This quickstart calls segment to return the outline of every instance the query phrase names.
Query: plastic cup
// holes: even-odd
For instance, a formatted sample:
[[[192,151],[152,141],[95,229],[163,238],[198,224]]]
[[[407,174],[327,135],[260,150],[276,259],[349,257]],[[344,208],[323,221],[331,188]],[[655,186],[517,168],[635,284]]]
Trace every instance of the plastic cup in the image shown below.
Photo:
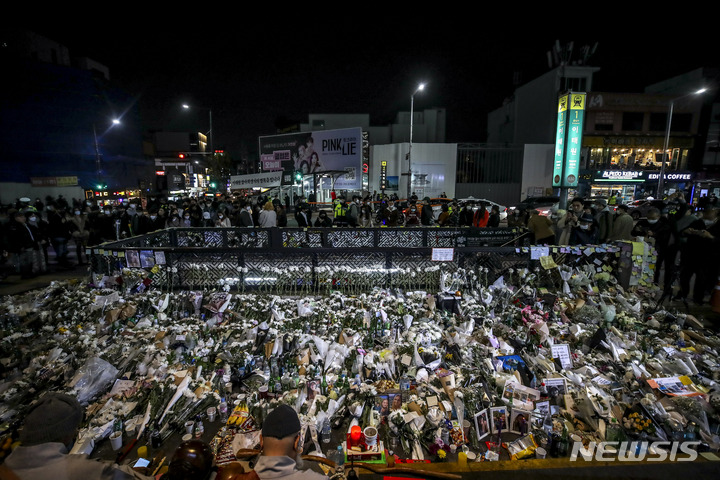
[[[365,439],[365,443],[369,446],[375,446],[377,441],[377,429],[374,427],[366,427],[364,431]]]
[[[208,421],[210,422],[214,422],[216,415],[216,411],[217,413],[216,407],[210,407],[207,409],[207,413]]]
[[[233,387],[233,386],[232,382],[229,382],[225,383],[225,389],[226,393],[232,393]]]
[[[537,447],[535,451],[535,454],[536,458],[540,459],[544,459],[545,458],[547,453],[545,449],[541,447]]]
[[[186,433],[191,434],[193,433],[194,421],[186,421],[185,424]]]
[[[119,450],[122,446],[123,441],[122,432],[120,431],[116,431],[112,433],[111,432],[110,439],[111,445],[113,450],[115,451]]]

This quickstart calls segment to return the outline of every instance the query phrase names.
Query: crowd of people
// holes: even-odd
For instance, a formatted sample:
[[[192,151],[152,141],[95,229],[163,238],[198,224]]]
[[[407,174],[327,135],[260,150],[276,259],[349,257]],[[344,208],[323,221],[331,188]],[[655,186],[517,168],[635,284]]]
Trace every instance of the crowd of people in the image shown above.
[[[15,272],[26,278],[48,271],[49,250],[51,246],[59,268],[73,268],[68,254],[74,248],[76,265],[86,263],[85,247],[173,227],[287,227],[289,211],[298,227],[462,227],[495,228],[501,224],[499,208],[493,204],[489,211],[484,203],[460,202],[456,199],[443,201],[436,216],[430,197],[419,199],[413,194],[407,203],[395,197],[375,193],[364,197],[355,194],[349,199],[337,194],[328,208],[320,207],[312,197],[297,196],[291,208],[288,195],[282,199],[263,195],[252,197],[225,195],[214,197],[186,197],[173,200],[155,196],[144,202],[134,200],[118,205],[100,204],[96,201],[47,197],[43,200],[24,197],[0,208],[0,247],[2,251],[2,277]],[[629,213],[627,205],[611,205],[601,198],[590,201],[574,197],[566,210],[555,210],[549,215],[541,215],[539,211],[514,209],[507,215],[507,227],[522,227],[535,245],[585,245],[643,238],[654,244],[658,256],[655,277],[656,284],[664,271],[663,283],[668,293],[674,281],[679,282],[681,299],[690,297],[699,304],[714,286],[718,277],[720,261],[720,227],[717,202],[704,202],[701,208],[693,208],[680,193],[668,197],[666,210],[650,209],[645,218],[636,222]],[[696,279],[693,292],[689,291],[692,277]]]
[[[720,224],[717,220],[720,209],[716,202],[704,202],[702,208],[689,205],[681,192],[668,196],[665,209],[650,208],[645,217],[635,221],[629,213],[627,205],[609,205],[603,198],[588,202],[579,197],[572,199],[566,211],[558,210],[547,216],[543,216],[536,210],[524,211],[516,208],[507,218],[508,226],[525,227],[532,238],[531,243],[538,245],[593,245],[619,241],[635,241],[641,238],[654,246],[657,256],[654,272],[654,283],[662,282],[665,294],[673,295],[673,285],[678,282],[679,288],[674,298],[684,301],[691,300],[700,306],[712,292],[720,274]]]

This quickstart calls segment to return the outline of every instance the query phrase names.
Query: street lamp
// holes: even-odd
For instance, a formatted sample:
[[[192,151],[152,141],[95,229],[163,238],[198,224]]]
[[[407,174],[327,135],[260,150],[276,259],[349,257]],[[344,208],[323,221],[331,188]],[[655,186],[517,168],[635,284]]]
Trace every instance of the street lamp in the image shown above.
[[[412,171],[411,164],[412,139],[413,135],[414,109],[414,97],[418,92],[423,90],[425,86],[425,83],[420,83],[412,94],[411,96],[410,127],[409,147],[408,156],[408,170],[407,191],[407,195],[406,197],[409,202],[411,194]]]
[[[98,182],[103,183],[101,182],[102,178],[101,155],[100,157],[98,138],[96,128],[96,124],[97,123],[93,122],[93,132],[94,144],[96,160],[96,171],[98,178]],[[113,125],[119,125],[121,120],[114,118],[110,127]]]
[[[708,89],[702,88],[696,91],[674,98],[669,103],[669,108],[666,132],[664,140],[663,159],[661,165],[660,173],[658,181],[658,186],[656,195],[658,199],[662,199],[664,183],[665,164],[668,159],[669,137],[670,135],[673,111],[675,101],[689,96],[702,94]]]
[[[209,114],[209,132],[210,154],[214,154],[213,142],[213,138],[212,115],[212,110],[208,108],[197,107],[193,107],[194,108],[203,109],[208,110]],[[182,107],[185,109],[189,109],[192,107],[191,106],[187,104],[183,104]]]

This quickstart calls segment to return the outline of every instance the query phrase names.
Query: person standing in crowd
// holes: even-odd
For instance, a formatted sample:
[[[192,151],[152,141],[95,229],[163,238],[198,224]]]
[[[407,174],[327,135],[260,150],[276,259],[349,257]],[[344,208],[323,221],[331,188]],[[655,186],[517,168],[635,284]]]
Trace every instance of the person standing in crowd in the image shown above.
[[[287,227],[288,223],[286,207],[282,203],[278,202],[277,204],[274,204],[275,212],[276,212],[277,224],[278,227]],[[287,199],[287,194],[286,197]]]
[[[433,211],[430,198],[426,196],[423,199],[421,205],[420,218],[420,222],[422,226],[426,227],[433,226],[435,222],[434,217]]]
[[[398,226],[400,218],[400,213],[396,207],[394,200],[389,200],[386,205],[383,209],[381,215],[383,224],[389,227],[394,227]]]
[[[28,225],[35,227],[38,233],[38,240],[39,248],[42,258],[38,260],[41,261],[40,268],[40,273],[44,273],[47,272],[47,268],[49,261],[48,253],[49,243],[49,224],[41,215],[39,210],[27,213],[26,217]]]
[[[360,208],[359,217],[359,227],[374,227],[374,213],[372,207],[370,198],[365,198]]]
[[[598,229],[598,243],[605,243],[609,238],[612,232],[614,216],[604,199],[596,199],[594,202],[595,208],[597,212],[595,218]]]
[[[507,220],[508,227],[514,227],[512,228],[522,227],[526,227],[526,223],[525,212],[522,208],[514,208],[510,214],[508,215]]]
[[[24,419],[20,434],[20,444],[9,454],[4,463],[20,480],[53,479],[63,480],[86,479],[111,479],[115,480],[152,479],[133,470],[131,466],[121,466],[105,461],[91,459],[84,455],[68,454],[76,437],[84,415],[84,410],[75,397],[66,394],[50,392],[44,395],[31,406]]]
[[[645,219],[640,219],[633,228],[632,233],[633,237],[642,237],[646,238],[648,242],[654,245],[657,253],[654,275],[654,283],[658,284],[661,270],[664,267],[665,282],[667,283],[672,277],[674,269],[674,259],[670,262],[668,247],[671,235],[671,227],[667,218],[661,216],[661,211],[654,207],[649,210]]]
[[[405,226],[416,227],[420,225],[420,214],[417,207],[416,203],[411,203],[409,207],[406,212],[405,219]]]
[[[634,220],[628,213],[628,206],[624,204],[617,206],[616,215],[613,221],[612,231],[608,239],[611,241],[627,241],[632,240],[632,231],[634,224]]]
[[[75,208],[69,222],[71,235],[76,247],[76,253],[78,265],[83,265],[87,262],[83,262],[82,255],[87,246],[90,235],[87,223],[87,217],[79,208]]]
[[[311,221],[310,208],[309,204],[305,203],[297,206],[296,209],[295,216],[298,227],[307,227],[311,226]]]
[[[349,227],[357,227],[359,224],[360,196],[354,195],[351,202],[348,206],[347,220]]]
[[[708,206],[702,213],[702,218],[692,223],[688,228],[684,229],[681,235],[685,236],[687,240],[686,246],[681,255],[680,278],[680,298],[685,301],[690,292],[690,281],[695,275],[695,281],[692,294],[692,298],[695,304],[702,305],[707,294],[711,292],[717,281],[720,267],[720,222],[718,222],[718,209]]]
[[[21,278],[26,279],[32,278],[42,271],[41,264],[41,255],[39,244],[39,238],[40,234],[37,228],[27,224],[27,219],[24,211],[13,211],[13,220],[8,223],[8,251],[16,255],[16,271],[21,274]]]
[[[461,207],[459,214],[459,219],[458,219],[460,227],[467,227],[472,226],[473,222],[473,218],[474,212],[473,205],[469,202],[465,202]]]
[[[237,227],[254,227],[255,224],[252,215],[252,207],[250,203],[246,203],[242,208],[238,216],[238,222]]]
[[[528,219],[527,226],[528,230],[533,234],[534,244],[543,245],[551,245],[555,243],[555,234],[552,221],[546,216],[540,215],[538,210],[532,209],[530,212],[530,218]]]
[[[338,200],[334,203],[333,220],[333,224],[340,227],[344,227],[348,226],[348,221],[347,217],[348,213],[348,206],[345,198],[341,196],[336,199]]]
[[[449,226],[448,223],[450,216],[450,208],[448,204],[442,204],[441,207],[441,212],[439,216],[437,221],[438,225],[442,227]]]
[[[487,226],[493,228],[499,227],[500,223],[500,216],[499,207],[496,205],[492,205],[491,208]],[[554,243],[553,241],[549,243]]]
[[[594,218],[590,213],[583,213],[578,219],[576,226],[573,227],[570,235],[569,244],[572,245],[593,245],[597,243],[597,231]]]
[[[215,222],[215,226],[218,227],[224,228],[228,228],[232,226],[230,220],[226,215],[224,211],[219,211],[217,214],[217,218]]]
[[[489,219],[489,214],[484,203],[481,203],[480,206],[473,216],[472,226],[482,228],[486,227]]]
[[[70,264],[68,257],[68,242],[71,235],[70,228],[66,214],[65,209],[60,209],[53,203],[48,203],[45,208],[48,225],[48,237],[55,253],[55,257],[58,265],[64,268],[69,268]]]
[[[322,210],[319,213],[319,214],[314,223],[315,228],[316,227],[320,227],[327,228],[332,227],[333,222],[331,218],[329,218],[326,211]]]
[[[259,215],[258,219],[258,223],[261,228],[268,228],[277,226],[277,215],[275,211],[274,207],[271,201],[267,201],[264,205],[262,210]]]

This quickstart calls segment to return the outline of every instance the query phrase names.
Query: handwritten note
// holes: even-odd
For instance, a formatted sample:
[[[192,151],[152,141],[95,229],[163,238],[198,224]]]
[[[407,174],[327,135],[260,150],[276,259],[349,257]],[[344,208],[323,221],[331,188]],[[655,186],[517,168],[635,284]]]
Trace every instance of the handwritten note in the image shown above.
[[[563,369],[572,368],[573,365],[571,357],[570,349],[568,344],[556,344],[551,346],[551,350],[553,358],[558,359]]]

